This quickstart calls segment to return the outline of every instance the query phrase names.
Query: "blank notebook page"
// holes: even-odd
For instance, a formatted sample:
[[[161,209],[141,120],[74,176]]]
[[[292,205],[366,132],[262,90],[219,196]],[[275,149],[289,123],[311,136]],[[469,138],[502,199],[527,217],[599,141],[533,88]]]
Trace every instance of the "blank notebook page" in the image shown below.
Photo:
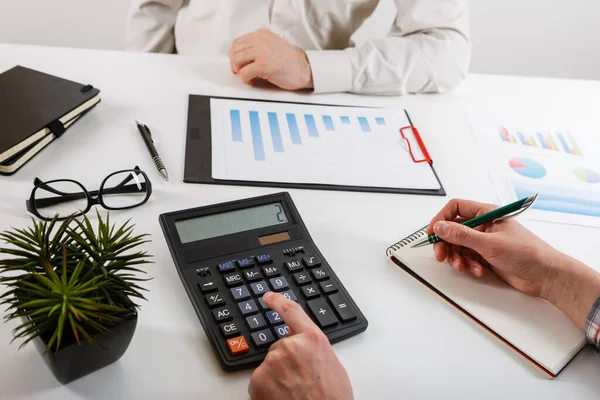
[[[466,273],[459,273],[445,263],[438,263],[434,258],[431,246],[414,249],[407,247],[392,251],[392,255],[411,270],[493,331],[555,375],[570,361],[585,344],[584,334],[572,322],[550,303],[525,295],[509,286],[492,272],[488,270],[483,278],[475,278]]]

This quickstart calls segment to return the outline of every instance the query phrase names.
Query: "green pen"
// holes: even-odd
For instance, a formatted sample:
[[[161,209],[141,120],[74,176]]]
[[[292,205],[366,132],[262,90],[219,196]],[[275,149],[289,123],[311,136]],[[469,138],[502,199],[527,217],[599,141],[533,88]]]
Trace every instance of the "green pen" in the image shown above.
[[[464,222],[462,224],[470,228],[474,228],[481,225],[491,222],[495,222],[515,217],[530,208],[537,198],[538,194],[528,197],[507,205]],[[423,247],[428,245],[437,243],[443,241],[437,235],[432,234],[410,247],[413,248]]]

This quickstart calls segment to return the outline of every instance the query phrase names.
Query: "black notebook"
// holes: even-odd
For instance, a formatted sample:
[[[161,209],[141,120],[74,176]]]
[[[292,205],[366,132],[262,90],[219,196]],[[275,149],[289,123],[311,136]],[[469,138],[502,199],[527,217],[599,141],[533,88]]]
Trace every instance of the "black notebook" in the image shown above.
[[[56,138],[61,137],[65,130],[100,101],[99,90],[89,85],[84,85],[23,67],[17,66],[0,75],[0,119],[2,123],[0,127],[0,174],[11,174],[15,172]]]

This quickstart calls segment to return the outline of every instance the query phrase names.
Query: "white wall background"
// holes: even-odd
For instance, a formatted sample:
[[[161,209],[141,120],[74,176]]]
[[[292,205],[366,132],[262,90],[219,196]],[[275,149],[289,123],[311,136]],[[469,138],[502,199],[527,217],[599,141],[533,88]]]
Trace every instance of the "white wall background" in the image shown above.
[[[475,72],[588,79],[600,79],[600,0],[470,0],[473,52],[471,71]],[[35,44],[110,49],[123,49],[125,26],[129,0],[0,0],[0,42]],[[381,16],[389,15],[394,0],[382,0],[384,4],[377,10]]]

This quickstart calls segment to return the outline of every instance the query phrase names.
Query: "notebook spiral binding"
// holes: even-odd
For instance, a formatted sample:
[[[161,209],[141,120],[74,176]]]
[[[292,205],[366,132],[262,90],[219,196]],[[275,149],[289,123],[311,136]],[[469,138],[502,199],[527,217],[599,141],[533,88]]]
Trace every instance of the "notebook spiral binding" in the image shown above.
[[[407,236],[401,240],[387,248],[386,252],[386,256],[390,256],[392,251],[400,249],[416,241],[426,235],[426,231],[429,225],[427,225]]]

